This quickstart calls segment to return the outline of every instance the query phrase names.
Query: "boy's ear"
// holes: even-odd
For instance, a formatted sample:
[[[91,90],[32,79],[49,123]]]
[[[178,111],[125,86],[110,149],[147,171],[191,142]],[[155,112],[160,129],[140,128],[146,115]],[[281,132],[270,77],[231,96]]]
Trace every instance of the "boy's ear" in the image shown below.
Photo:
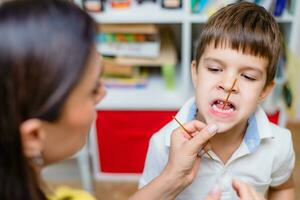
[[[23,151],[24,155],[28,158],[32,158],[36,156],[40,155],[43,149],[43,145],[45,137],[45,135],[44,131],[42,127],[42,121],[37,119],[29,119],[25,121],[20,125],[20,135],[23,148]]]
[[[191,72],[194,89],[196,87],[197,83],[198,76],[197,75],[197,64],[195,60],[193,60],[191,64]]]
[[[275,86],[275,82],[273,80],[270,84],[269,82],[262,91],[259,98],[260,98],[260,102],[262,102],[270,93],[274,87]]]

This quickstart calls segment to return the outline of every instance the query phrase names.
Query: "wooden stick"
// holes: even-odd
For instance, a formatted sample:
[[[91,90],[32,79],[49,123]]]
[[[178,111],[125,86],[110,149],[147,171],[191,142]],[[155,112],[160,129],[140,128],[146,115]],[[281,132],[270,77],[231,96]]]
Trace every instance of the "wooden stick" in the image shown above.
[[[175,116],[172,116],[172,117],[180,126],[187,134],[193,138],[193,136],[183,125]],[[208,145],[209,141],[207,141],[203,146],[202,148],[209,157],[213,160],[214,160],[211,155],[210,155],[208,151],[205,150],[205,147]]]
[[[182,129],[192,137],[193,137],[189,132],[189,131],[185,129],[185,128],[181,122],[178,121],[180,120],[176,120],[178,119],[174,116],[172,116],[175,121],[180,125]]]
[[[237,77],[234,81],[232,86],[228,94],[222,109],[223,111],[228,102],[230,96],[237,81]]]

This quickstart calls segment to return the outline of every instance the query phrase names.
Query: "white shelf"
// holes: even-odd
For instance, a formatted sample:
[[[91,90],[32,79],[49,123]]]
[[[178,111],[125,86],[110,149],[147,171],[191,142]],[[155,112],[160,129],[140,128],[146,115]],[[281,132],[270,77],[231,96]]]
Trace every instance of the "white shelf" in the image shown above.
[[[164,83],[163,79],[160,77],[150,77],[148,85],[144,88],[130,88],[126,89],[116,88],[111,88],[107,89],[107,95],[101,103],[96,106],[97,109],[122,110],[168,110],[179,109],[188,98],[184,98],[186,90],[178,85],[172,90],[167,90]],[[175,83],[180,83],[178,79]]]
[[[292,23],[294,21],[295,17],[285,10],[282,15],[283,16],[277,17],[275,18],[278,23]]]
[[[199,14],[190,14],[189,19],[190,22],[193,23],[206,23],[209,17],[207,15]]]
[[[138,5],[140,4],[133,3],[136,1],[133,1],[132,5],[128,8],[118,9],[107,6],[105,7],[105,11],[102,13],[90,13],[93,18],[98,22],[105,23],[159,23],[157,24],[166,23],[181,23],[186,19],[186,14],[183,9],[165,9],[160,6],[160,4],[148,2]]]

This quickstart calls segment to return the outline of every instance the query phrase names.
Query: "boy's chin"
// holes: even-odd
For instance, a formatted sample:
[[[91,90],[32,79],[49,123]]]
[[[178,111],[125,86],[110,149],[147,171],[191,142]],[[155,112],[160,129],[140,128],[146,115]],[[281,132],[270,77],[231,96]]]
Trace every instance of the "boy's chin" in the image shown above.
[[[220,127],[218,130],[217,134],[224,134],[229,133],[230,128],[229,130],[229,128],[224,128]]]
[[[230,131],[233,126],[227,123],[222,123],[218,122],[216,123],[218,126],[218,132],[216,133],[221,134],[225,134],[229,132],[230,132]]]

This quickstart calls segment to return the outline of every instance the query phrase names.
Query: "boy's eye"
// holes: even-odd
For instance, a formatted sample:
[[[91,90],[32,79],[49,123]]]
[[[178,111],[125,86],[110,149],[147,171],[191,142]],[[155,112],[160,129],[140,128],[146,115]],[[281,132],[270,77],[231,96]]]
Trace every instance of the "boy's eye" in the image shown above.
[[[217,67],[207,67],[208,71],[214,72],[218,72],[223,70],[222,69]]]
[[[241,74],[241,76],[250,81],[254,81],[257,79],[252,76],[245,74]]]

